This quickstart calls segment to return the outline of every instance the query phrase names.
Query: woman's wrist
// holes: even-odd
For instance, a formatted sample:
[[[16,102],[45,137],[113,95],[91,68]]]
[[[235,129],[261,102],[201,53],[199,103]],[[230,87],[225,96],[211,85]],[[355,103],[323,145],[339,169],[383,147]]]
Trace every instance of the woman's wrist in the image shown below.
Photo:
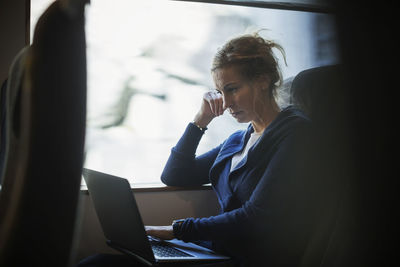
[[[193,121],[193,125],[194,123],[197,127],[201,128],[206,129],[209,123],[211,122],[212,118],[211,119],[209,118],[205,118],[199,115],[196,115]]]
[[[193,120],[192,124],[197,127],[200,131],[204,133],[208,128],[206,127],[202,127],[194,121]]]
[[[180,219],[178,220],[174,220],[172,224],[172,229],[174,237],[178,239],[181,239],[182,236],[181,225],[184,221],[184,219]]]

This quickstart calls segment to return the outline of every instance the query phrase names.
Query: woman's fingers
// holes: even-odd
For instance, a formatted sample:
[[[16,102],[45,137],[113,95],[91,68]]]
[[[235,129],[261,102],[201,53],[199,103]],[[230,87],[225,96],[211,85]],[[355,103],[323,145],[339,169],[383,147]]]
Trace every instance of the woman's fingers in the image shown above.
[[[174,238],[172,226],[170,225],[166,226],[145,226],[146,233],[149,235],[165,240],[169,240]]]
[[[222,97],[219,93],[213,92],[208,92],[204,95],[204,99],[208,102],[212,113],[216,116],[222,115],[223,111],[223,102]]]
[[[215,116],[215,110],[214,101],[214,97],[213,92],[206,92],[203,97],[203,98],[205,101],[206,105],[207,105],[209,110],[211,114]]]
[[[219,116],[223,114],[223,102],[222,95],[218,93],[214,95],[216,96],[215,97],[214,101],[215,99],[216,111],[216,116]]]
[[[223,114],[224,111],[223,106],[223,100],[221,95],[219,95],[218,102],[218,108],[219,106],[218,112],[218,116]]]
[[[215,93],[211,93],[212,95],[212,99],[210,105],[211,103],[211,108],[214,115],[217,116],[218,112],[218,106],[217,97]]]

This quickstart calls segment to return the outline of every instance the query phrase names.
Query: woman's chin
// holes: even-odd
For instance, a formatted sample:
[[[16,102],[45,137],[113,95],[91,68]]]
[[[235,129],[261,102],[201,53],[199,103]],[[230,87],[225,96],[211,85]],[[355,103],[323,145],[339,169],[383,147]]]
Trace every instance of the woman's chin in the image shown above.
[[[233,116],[235,120],[239,123],[247,123],[251,121],[246,118],[242,116]]]

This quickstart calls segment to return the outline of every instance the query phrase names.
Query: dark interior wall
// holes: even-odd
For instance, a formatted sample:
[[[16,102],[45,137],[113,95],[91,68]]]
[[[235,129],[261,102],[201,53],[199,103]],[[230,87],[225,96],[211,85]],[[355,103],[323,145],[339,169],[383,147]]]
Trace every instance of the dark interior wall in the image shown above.
[[[348,258],[353,260],[353,266],[390,266],[390,261],[398,262],[396,249],[398,241],[398,222],[395,218],[398,211],[398,186],[396,186],[398,178],[398,133],[397,126],[399,122],[398,99],[398,92],[399,88],[397,79],[399,52],[397,33],[398,8],[394,5],[395,2],[350,1],[340,0],[338,4],[338,17],[339,40],[344,62],[347,68],[347,87],[343,89],[343,94],[349,98],[349,109],[348,118],[350,123],[349,134],[352,138],[351,149],[354,153],[355,159],[356,173],[353,181],[352,196],[352,204],[357,217],[355,223],[357,227],[351,234],[356,236],[356,240],[352,249],[348,249]]]
[[[4,81],[8,75],[8,72],[13,59],[16,55],[29,41],[29,18],[27,14],[29,11],[29,0],[0,0],[0,75],[0,82]]]

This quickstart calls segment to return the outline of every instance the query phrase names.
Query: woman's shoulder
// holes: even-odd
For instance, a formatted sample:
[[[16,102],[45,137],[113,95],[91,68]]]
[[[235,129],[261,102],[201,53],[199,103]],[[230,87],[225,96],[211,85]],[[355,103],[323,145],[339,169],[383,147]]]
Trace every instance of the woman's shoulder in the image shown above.
[[[307,116],[306,114],[299,109],[293,106],[290,106],[283,108],[277,118],[273,122],[267,129],[264,134],[266,136],[286,136],[293,133],[300,131],[304,129],[310,128],[311,124],[311,120]]]
[[[281,110],[280,114],[283,120],[284,119],[295,119],[299,121],[302,121],[310,123],[311,121],[309,117],[300,109],[292,105],[289,105]]]

